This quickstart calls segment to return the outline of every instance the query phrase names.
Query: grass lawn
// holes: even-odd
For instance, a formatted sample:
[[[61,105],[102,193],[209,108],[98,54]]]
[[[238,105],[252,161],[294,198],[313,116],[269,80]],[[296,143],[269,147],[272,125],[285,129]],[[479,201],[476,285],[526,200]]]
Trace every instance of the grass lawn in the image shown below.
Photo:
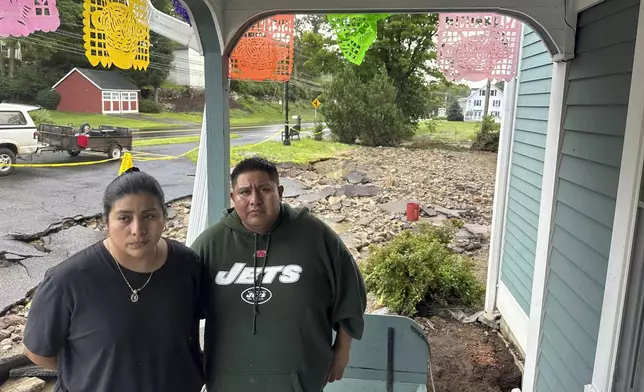
[[[84,113],[74,113],[54,111],[49,111],[54,124],[66,126],[72,124],[77,127],[86,122],[90,124],[92,127],[96,128],[100,125],[107,125],[121,127],[127,127],[135,129],[158,128],[165,124],[149,120],[140,120],[123,117],[116,115],[107,116],[107,115]]]
[[[139,147],[153,146],[164,145],[179,144],[190,143],[198,143],[200,140],[200,136],[195,136],[175,137],[165,138],[143,139],[137,139],[133,140],[133,147]],[[229,138],[233,139],[241,137],[237,134],[231,134]]]
[[[291,146],[284,146],[281,142],[275,141],[270,141],[255,145],[241,146],[231,148],[231,165],[235,165],[242,160],[248,157],[256,155],[261,156],[276,163],[290,162],[297,163],[307,163],[322,159],[331,158],[340,153],[351,149],[352,147],[348,145],[329,141],[316,141],[312,139],[303,139],[299,141],[293,141]],[[197,163],[198,151],[194,151],[186,156],[193,161]]]
[[[189,125],[173,124],[167,120],[170,120],[192,123],[198,127],[202,121],[202,113],[174,113],[170,112],[158,113],[145,113],[135,114],[138,118],[131,118],[134,116],[107,115],[83,113],[77,113],[50,111],[53,123],[67,126],[72,123],[76,128],[87,121],[93,127],[97,127],[102,124],[107,125],[127,127],[135,129],[168,128],[166,129],[183,128]],[[243,99],[237,102],[244,108],[230,109],[229,118],[231,127],[251,125],[278,124],[283,124],[284,118],[281,105],[277,103]],[[302,116],[302,122],[312,122],[314,118],[314,110],[311,105],[303,102],[289,104],[289,123],[295,123],[291,116],[296,115]],[[324,120],[318,112],[317,120]]]
[[[148,117],[151,119],[165,119],[182,121],[189,122],[197,124],[201,124],[203,116],[203,113],[194,112],[192,113],[184,113],[166,112],[161,113],[140,113],[144,117]]]
[[[253,100],[243,99],[238,102],[244,109],[230,109],[229,117],[231,126],[269,124],[282,124],[284,121],[284,115],[282,112],[282,105],[277,103]],[[304,102],[298,102],[296,103],[289,103],[289,123],[293,125],[296,121],[292,119],[293,114],[302,116],[302,122],[312,122],[314,118],[314,110],[312,106]],[[319,112],[316,119],[320,120],[324,120]]]
[[[447,143],[465,143],[475,141],[477,130],[477,122],[461,122],[439,121],[434,121],[435,125],[436,125],[435,130],[431,130],[427,122],[421,123],[416,134],[420,136],[425,135],[430,135],[432,140]]]

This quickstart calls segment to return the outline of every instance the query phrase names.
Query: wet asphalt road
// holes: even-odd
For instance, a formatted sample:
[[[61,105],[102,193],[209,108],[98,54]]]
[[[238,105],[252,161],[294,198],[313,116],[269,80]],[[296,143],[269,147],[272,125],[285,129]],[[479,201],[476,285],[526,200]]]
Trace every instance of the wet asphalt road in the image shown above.
[[[143,130],[133,131],[133,137],[136,139],[150,139],[176,137],[197,136],[201,134],[201,127],[194,127],[194,128],[163,130]],[[284,127],[278,123],[273,125],[241,126],[235,126],[231,127],[230,132],[236,134],[245,134],[262,135],[271,132],[276,132]],[[302,128],[312,127],[314,123],[303,123]]]
[[[94,215],[100,213],[100,199],[105,186],[117,175],[120,163],[116,161],[83,166],[44,168],[19,168],[10,176],[0,178],[0,239],[11,233],[26,234],[35,234],[46,230],[48,226],[65,218],[80,215]],[[194,175],[196,164],[186,159],[179,159],[170,161],[139,161],[134,164],[154,176],[161,184],[169,200],[184,197],[192,193]],[[45,152],[31,162],[19,161],[17,163],[54,163],[96,162],[107,158],[107,154],[97,153],[82,153],[76,157],[71,157],[65,152]],[[240,137],[231,140],[231,146],[258,143],[272,136],[274,140],[280,140],[280,125],[256,127],[243,132],[235,131]],[[134,147],[134,153],[144,153],[177,156],[198,146],[198,142],[183,144],[145,147]],[[151,158],[156,155],[144,155]]]

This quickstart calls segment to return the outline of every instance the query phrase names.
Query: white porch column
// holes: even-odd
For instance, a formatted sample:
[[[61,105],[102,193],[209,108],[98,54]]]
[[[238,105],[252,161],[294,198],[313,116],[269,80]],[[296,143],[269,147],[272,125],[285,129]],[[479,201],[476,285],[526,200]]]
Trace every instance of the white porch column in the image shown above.
[[[512,144],[515,118],[518,77],[514,77],[506,86],[505,95],[504,119],[499,138],[499,148],[497,160],[496,174],[491,231],[487,281],[485,303],[485,311],[486,317],[491,318],[496,307],[497,292],[502,254],[502,249],[507,196]]]
[[[622,325],[622,319],[626,295],[627,284],[632,256],[633,242],[644,158],[644,1],[640,1],[640,6],[633,67],[619,180],[604,296],[592,381],[592,384],[585,386],[585,392],[610,392],[612,388]]]
[[[186,4],[190,7],[201,41],[204,59],[205,93],[204,119],[202,125],[202,134],[193,194],[193,203],[190,214],[187,238],[187,245],[191,244],[201,232],[221,218],[223,210],[229,206],[230,168],[229,109],[228,57],[224,52],[223,42],[216,12],[210,8],[207,1],[199,0],[186,0]]]
[[[568,64],[564,62],[554,62],[550,94],[548,123],[547,130],[541,193],[535,260],[529,322],[524,375],[523,379],[522,392],[532,392],[535,386],[542,317],[546,288],[545,286],[549,261],[551,233],[553,226],[554,211],[557,186],[558,168],[563,133],[562,129],[565,92]]]
[[[207,178],[207,164],[206,160],[207,152],[207,131],[206,124],[207,120],[205,106],[204,108],[201,133],[199,147],[199,157],[197,163],[192,198],[191,211],[189,215],[188,231],[187,232],[186,245],[190,246],[203,230],[208,227],[208,222],[207,207],[208,194],[207,181],[201,180]]]

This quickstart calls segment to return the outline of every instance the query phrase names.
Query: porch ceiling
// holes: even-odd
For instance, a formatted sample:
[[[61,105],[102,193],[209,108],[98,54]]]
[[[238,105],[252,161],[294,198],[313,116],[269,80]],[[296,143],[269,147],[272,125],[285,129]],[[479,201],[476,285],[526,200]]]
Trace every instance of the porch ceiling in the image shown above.
[[[227,54],[231,51],[239,37],[255,21],[271,14],[284,13],[356,13],[379,12],[402,13],[427,12],[452,12],[456,11],[471,12],[496,12],[513,16],[528,24],[541,36],[555,60],[567,60],[574,56],[574,30],[569,26],[576,26],[577,8],[572,0],[396,0],[249,0],[205,0],[210,7],[219,26],[219,42],[226,48]],[[580,0],[587,3],[593,0]]]

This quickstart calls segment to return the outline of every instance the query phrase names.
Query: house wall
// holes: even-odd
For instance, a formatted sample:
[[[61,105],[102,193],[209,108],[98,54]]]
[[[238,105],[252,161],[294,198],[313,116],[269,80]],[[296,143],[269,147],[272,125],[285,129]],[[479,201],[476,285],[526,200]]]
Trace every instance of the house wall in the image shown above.
[[[486,99],[486,95],[480,95],[480,91],[485,89],[485,85],[483,88],[473,90],[471,95],[466,100],[464,111],[465,119],[467,121],[481,121]],[[504,96],[504,92],[492,85],[491,91],[496,91],[496,96],[490,96],[490,102],[488,110],[489,115],[493,115],[493,112],[497,112],[497,122],[501,122],[503,120]],[[495,101],[498,101],[499,106],[493,106]],[[476,112],[480,112],[478,116],[476,116]],[[477,105],[476,103],[481,103]]]
[[[204,59],[199,53],[192,49],[185,48],[174,50],[174,59],[171,65],[171,70],[168,79],[170,82],[178,85],[204,88],[205,85],[204,68]]]
[[[56,110],[62,111],[86,113],[102,113],[102,95],[101,91],[83,76],[76,71],[74,71],[55,88],[61,98]]]
[[[552,73],[552,64],[551,57],[545,45],[533,30],[525,25],[517,92],[516,115],[514,126],[511,158],[501,259],[501,282],[504,286],[499,295],[509,295],[519,305],[526,319],[530,313],[530,303],[532,289],[543,171]],[[499,307],[510,328],[518,336],[527,332],[518,333],[517,328],[527,329],[527,325],[511,325],[514,315],[507,314],[516,310],[503,308],[504,298],[500,298],[501,302]]]
[[[570,63],[564,111],[563,131],[553,224],[540,336],[535,389],[540,392],[583,391],[583,386],[591,381],[601,313],[614,214],[631,78],[639,5],[639,0],[607,0],[579,14],[577,31],[576,56]]]

